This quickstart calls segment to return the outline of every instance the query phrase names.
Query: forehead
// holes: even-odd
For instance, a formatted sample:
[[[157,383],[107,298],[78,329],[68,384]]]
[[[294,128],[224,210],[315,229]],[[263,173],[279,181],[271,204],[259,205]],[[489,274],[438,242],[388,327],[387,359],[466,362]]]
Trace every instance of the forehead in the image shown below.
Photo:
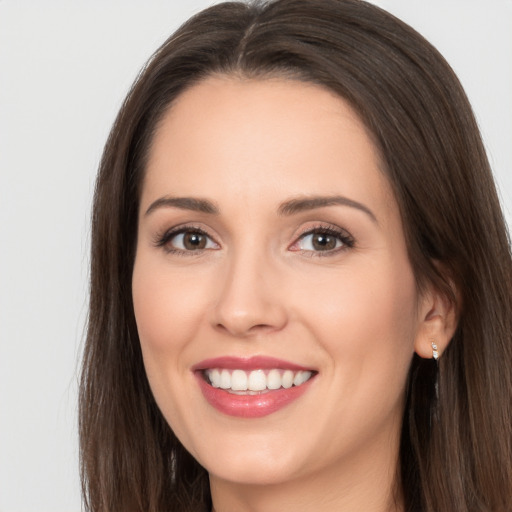
[[[210,77],[189,89],[177,98],[158,126],[150,149],[142,197],[143,203],[163,194],[228,197],[232,194],[245,201],[246,208],[256,198],[260,207],[263,198],[276,201],[282,200],[282,195],[333,194],[345,194],[356,200],[368,199],[373,195],[372,201],[389,202],[392,197],[387,179],[380,170],[378,153],[364,125],[348,103],[327,89],[313,84],[279,79],[251,80],[228,77]]]

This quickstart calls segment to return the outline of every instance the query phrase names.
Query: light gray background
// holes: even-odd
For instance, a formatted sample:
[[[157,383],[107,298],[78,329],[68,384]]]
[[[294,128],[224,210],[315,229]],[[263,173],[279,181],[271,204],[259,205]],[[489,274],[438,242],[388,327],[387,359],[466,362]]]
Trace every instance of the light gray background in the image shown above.
[[[0,512],[72,512],[81,510],[79,494],[76,422],[77,371],[86,314],[89,238],[89,212],[95,173],[107,134],[126,91],[146,59],[167,36],[191,14],[214,2],[210,0],[92,1],[88,2],[0,0]],[[439,48],[459,75],[474,106],[494,168],[510,224],[512,204],[512,0],[374,0],[415,27]]]

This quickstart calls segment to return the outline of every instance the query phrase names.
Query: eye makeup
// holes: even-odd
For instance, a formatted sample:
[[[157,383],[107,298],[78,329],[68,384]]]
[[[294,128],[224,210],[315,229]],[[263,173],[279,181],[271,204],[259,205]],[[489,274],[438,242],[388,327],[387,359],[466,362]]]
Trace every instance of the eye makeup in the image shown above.
[[[345,230],[332,224],[319,224],[312,227],[308,227],[300,234],[298,238],[289,248],[288,250],[300,252],[311,257],[324,257],[331,256],[354,247],[355,241],[353,237]]]
[[[323,256],[321,257],[331,256],[354,247],[355,240],[346,230],[332,224],[320,224],[309,226],[303,230],[292,244],[288,246],[288,250],[310,257]],[[193,224],[177,226],[155,235],[153,242],[155,246],[163,249],[170,254],[189,256],[202,254],[203,251],[220,249],[220,244],[203,228]]]
[[[163,249],[170,254],[182,255],[187,256],[200,254],[205,250],[217,250],[221,246],[203,229],[194,225],[181,225],[170,229],[162,233],[158,233],[154,238],[154,245]]]

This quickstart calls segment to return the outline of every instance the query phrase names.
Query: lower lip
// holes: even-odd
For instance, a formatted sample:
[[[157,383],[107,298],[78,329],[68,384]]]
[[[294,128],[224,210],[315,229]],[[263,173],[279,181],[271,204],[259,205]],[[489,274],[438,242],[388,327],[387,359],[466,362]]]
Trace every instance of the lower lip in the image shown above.
[[[257,418],[266,416],[275,412],[285,407],[292,402],[296,400],[305,393],[314,377],[310,378],[307,382],[299,386],[293,386],[287,389],[281,388],[277,390],[271,390],[261,394],[251,395],[238,395],[219,388],[215,388],[206,382],[200,372],[196,372],[196,376],[198,380],[200,388],[205,398],[209,404],[219,411],[227,415],[245,418]]]

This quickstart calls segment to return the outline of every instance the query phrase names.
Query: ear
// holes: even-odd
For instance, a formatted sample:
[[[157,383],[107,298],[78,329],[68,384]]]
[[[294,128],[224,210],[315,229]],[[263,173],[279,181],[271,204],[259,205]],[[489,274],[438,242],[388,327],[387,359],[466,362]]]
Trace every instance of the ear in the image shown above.
[[[445,295],[431,285],[422,295],[420,299],[418,311],[419,315],[419,324],[414,345],[415,352],[422,358],[433,358],[433,343],[437,346],[437,350],[440,358],[446,349],[456,330],[458,321],[458,316],[457,305]],[[456,297],[459,294],[453,293]]]

